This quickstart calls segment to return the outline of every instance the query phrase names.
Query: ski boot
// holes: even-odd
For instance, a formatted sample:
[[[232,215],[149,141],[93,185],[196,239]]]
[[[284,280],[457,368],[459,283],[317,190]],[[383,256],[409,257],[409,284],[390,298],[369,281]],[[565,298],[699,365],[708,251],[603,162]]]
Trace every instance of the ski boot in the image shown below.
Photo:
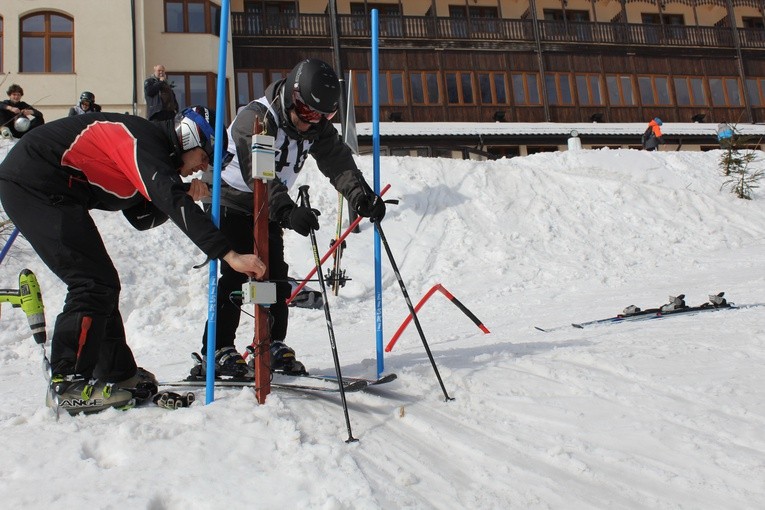
[[[56,374],[52,376],[46,400],[46,404],[55,410],[57,415],[62,408],[71,415],[82,413],[89,414],[99,412],[112,407],[123,410],[135,407],[136,401],[132,393],[117,386],[113,383],[103,383],[95,379],[87,379],[74,375],[65,376]]]
[[[302,363],[296,359],[294,350],[281,341],[272,341],[270,346],[271,368],[272,371],[282,373],[288,375],[309,375]]]
[[[215,354],[215,374],[216,378],[250,379],[254,379],[254,371],[245,361],[233,346],[219,348]],[[206,376],[206,358],[196,353],[191,353],[197,363],[191,370],[189,379],[204,379]]]
[[[141,367],[138,367],[135,375],[125,380],[115,383],[114,386],[128,391],[132,393],[138,404],[141,404],[157,394],[158,390],[158,382],[154,374]]]

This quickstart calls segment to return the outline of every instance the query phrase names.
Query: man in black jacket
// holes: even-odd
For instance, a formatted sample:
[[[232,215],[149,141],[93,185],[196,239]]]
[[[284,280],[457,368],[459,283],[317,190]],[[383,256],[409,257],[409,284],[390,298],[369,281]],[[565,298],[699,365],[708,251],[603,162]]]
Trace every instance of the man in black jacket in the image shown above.
[[[284,343],[287,334],[288,308],[285,302],[292,291],[288,281],[288,266],[284,258],[283,228],[288,228],[304,236],[319,228],[318,211],[298,206],[289,195],[289,191],[309,154],[314,157],[320,170],[361,216],[382,219],[385,213],[385,203],[370,188],[354,161],[351,150],[344,144],[330,121],[338,109],[340,86],[336,73],[327,63],[317,59],[306,59],[295,66],[286,78],[270,85],[262,98],[251,102],[239,112],[229,129],[228,151],[234,158],[222,173],[220,229],[229,236],[237,250],[253,247],[254,210],[251,142],[253,134],[265,134],[275,137],[275,162],[276,178],[268,183],[269,217],[269,279],[277,282],[277,302],[269,307],[272,320],[270,333],[272,369],[292,373],[305,373],[305,367],[295,359],[295,352]],[[219,281],[216,340],[216,375],[248,377],[254,374],[233,346],[240,317],[240,309],[228,299],[231,292],[240,290],[245,279],[224,262],[221,266],[221,277]],[[192,374],[202,376],[205,364],[192,368]],[[206,352],[207,328],[204,329],[202,353]]]
[[[169,218],[210,258],[219,258],[244,277],[262,277],[266,267],[256,255],[237,253],[227,237],[217,229],[195,201],[209,194],[206,185],[197,179],[186,185],[181,178],[208,168],[213,152],[214,135],[212,113],[204,107],[192,107],[177,115],[174,120],[153,123],[139,117],[109,113],[95,113],[64,118],[47,124],[30,132],[17,143],[0,165],[0,200],[7,214],[47,266],[67,285],[68,291],[63,310],[56,320],[52,341],[51,363],[53,376],[51,384],[49,405],[56,403],[72,414],[128,405],[140,383],[157,383],[152,374],[137,368],[133,355],[127,343],[119,307],[120,281],[89,210],[121,211],[135,228],[142,230],[158,226]]]
[[[159,64],[154,67],[154,73],[144,81],[144,90],[147,107],[147,119],[152,120],[164,120],[173,119],[179,109],[176,97],[173,90],[173,84],[167,81],[165,65]]]

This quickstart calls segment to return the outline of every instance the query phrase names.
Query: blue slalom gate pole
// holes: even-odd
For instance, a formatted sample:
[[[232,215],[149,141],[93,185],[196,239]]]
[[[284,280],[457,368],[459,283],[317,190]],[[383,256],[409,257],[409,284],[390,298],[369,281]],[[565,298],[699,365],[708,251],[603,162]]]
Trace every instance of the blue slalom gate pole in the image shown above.
[[[0,264],[2,262],[9,251],[19,233],[19,229],[14,227],[14,229],[10,235],[0,254]]]
[[[209,265],[209,283],[206,376],[206,405],[214,401],[215,361],[217,319],[218,263],[217,259],[212,259]],[[222,140],[226,119],[226,105],[225,90],[227,51],[227,42],[230,12],[230,0],[222,0],[221,7],[221,17],[219,37],[219,57],[216,90],[216,103],[215,140]],[[217,228],[220,224],[220,196],[223,147],[220,143],[214,143],[214,152],[213,181],[211,209],[212,219]]]
[[[379,121],[379,47],[378,42],[379,30],[378,9],[371,9],[371,39],[372,51],[371,55],[372,87],[372,127],[373,149],[373,187],[376,194],[380,195],[380,144]],[[381,376],[384,370],[382,288],[381,251],[381,242],[379,234],[375,228],[374,236],[375,282],[375,309],[376,331],[377,377]]]

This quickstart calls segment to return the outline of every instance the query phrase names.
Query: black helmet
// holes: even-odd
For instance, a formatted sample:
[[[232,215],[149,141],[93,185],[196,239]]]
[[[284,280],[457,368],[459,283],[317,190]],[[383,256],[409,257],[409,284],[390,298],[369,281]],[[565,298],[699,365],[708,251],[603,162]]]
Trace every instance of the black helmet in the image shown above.
[[[299,117],[306,122],[317,123],[323,118],[331,119],[337,111],[340,95],[340,85],[337,75],[331,66],[325,62],[318,59],[309,58],[298,63],[291,71],[286,78],[283,90],[283,102],[284,110],[288,111],[294,108]]]
[[[203,106],[193,106],[185,109],[174,117],[174,128],[182,153],[200,146],[205,151],[212,162],[214,155],[213,151],[215,142],[213,125],[215,124],[215,112]],[[222,144],[225,153],[228,143],[227,134],[224,129]]]
[[[84,91],[80,96],[80,101],[81,103],[85,101],[87,101],[94,105],[95,101],[95,95],[91,92],[87,91]]]

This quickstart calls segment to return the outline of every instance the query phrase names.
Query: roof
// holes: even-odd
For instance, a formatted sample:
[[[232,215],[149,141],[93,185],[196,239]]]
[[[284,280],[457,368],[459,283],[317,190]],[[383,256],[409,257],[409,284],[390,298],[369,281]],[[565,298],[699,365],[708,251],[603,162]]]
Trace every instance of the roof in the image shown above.
[[[414,122],[380,122],[379,127],[380,136],[391,137],[460,137],[471,136],[522,137],[569,136],[574,129],[581,136],[616,137],[620,136],[639,137],[647,129],[648,123],[546,123],[476,122],[434,123]],[[665,122],[661,127],[663,134],[670,136],[683,136],[716,137],[717,124],[707,123],[677,123]],[[740,134],[747,136],[765,136],[765,124],[737,124],[734,129]],[[372,137],[372,123],[359,123],[356,127],[358,137]]]

